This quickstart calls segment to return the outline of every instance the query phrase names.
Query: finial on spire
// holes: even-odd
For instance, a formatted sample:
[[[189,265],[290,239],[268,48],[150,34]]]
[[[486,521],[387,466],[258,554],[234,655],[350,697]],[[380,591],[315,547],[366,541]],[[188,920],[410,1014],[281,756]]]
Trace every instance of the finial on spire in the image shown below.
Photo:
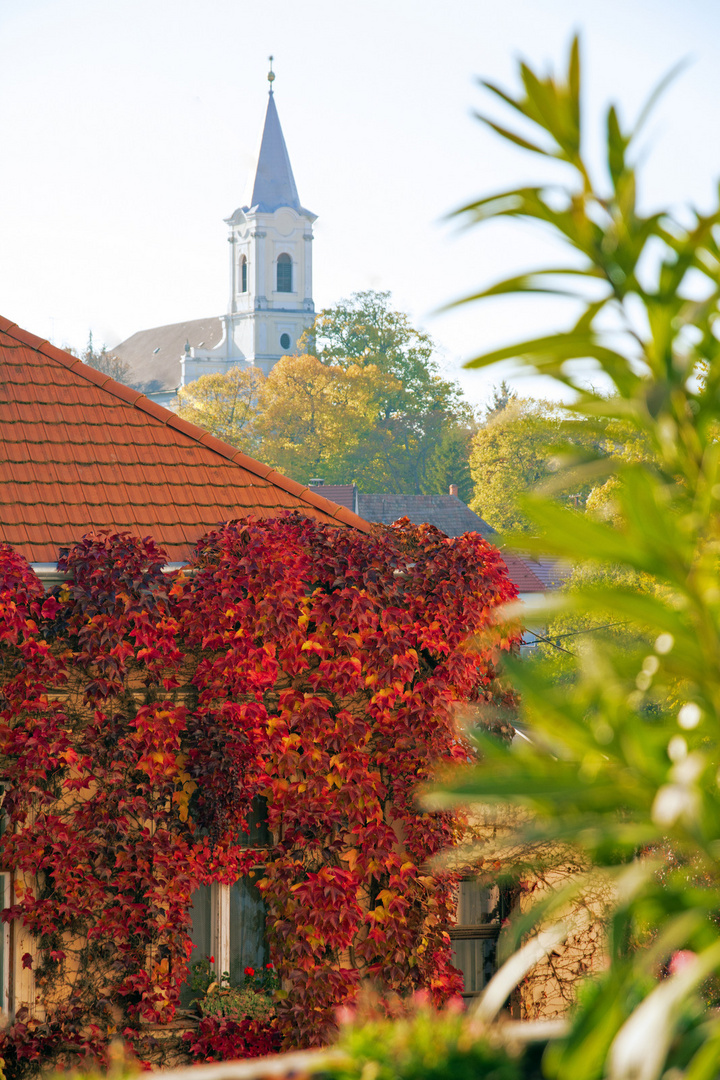
[[[272,69],[273,60],[273,56],[271,54],[268,58],[270,63],[270,69],[267,78],[270,85],[269,92],[271,96],[273,93],[273,89],[272,84],[275,79],[275,74]]]

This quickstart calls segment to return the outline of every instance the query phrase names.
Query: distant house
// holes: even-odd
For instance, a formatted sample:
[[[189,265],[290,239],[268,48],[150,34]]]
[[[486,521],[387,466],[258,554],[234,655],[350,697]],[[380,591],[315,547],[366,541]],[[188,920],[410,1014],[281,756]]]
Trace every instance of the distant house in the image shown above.
[[[139,537],[150,535],[168,554],[168,571],[187,561],[196,542],[208,531],[227,519],[251,515],[269,519],[290,510],[335,526],[370,532],[369,515],[387,522],[406,515],[419,522],[430,519],[409,497],[381,506],[362,503],[363,517],[352,508],[356,497],[351,486],[341,488],[300,485],[181,418],[137,391],[122,385],[6,319],[0,319],[0,539],[22,554],[48,586],[59,580],[58,555],[88,532],[126,530]],[[22,927],[5,923],[0,940],[0,1007],[6,1011],[23,1003],[34,1009],[33,973],[20,962],[32,944]],[[469,992],[476,993],[492,966],[498,926],[497,919],[469,933],[458,928],[458,963],[466,969]],[[212,939],[219,963],[229,949],[233,931],[228,909],[219,917],[207,891],[198,900],[196,944],[200,952]],[[488,527],[453,495],[425,497],[434,508],[432,523],[454,534],[474,528],[487,533]],[[539,591],[543,586],[517,558],[507,557],[511,578],[520,589]],[[10,875],[0,870],[0,907],[7,905],[11,890]],[[472,888],[464,886],[465,908]]]
[[[310,489],[323,495],[357,514],[367,522],[390,524],[406,516],[414,524],[431,524],[452,538],[468,532],[477,532],[502,550],[510,578],[516,586],[521,599],[540,594],[553,587],[549,582],[552,576],[548,560],[542,569],[527,557],[503,549],[499,534],[458,497],[456,486],[452,485],[448,495],[366,494],[359,492],[355,485],[327,485],[317,480],[310,480]]]

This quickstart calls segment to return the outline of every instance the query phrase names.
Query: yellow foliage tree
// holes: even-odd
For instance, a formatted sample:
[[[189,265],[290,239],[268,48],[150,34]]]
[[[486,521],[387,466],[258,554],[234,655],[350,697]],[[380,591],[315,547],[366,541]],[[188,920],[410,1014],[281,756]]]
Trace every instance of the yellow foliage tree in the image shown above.
[[[263,386],[259,416],[255,428],[262,440],[262,458],[297,480],[306,482],[317,475],[329,483],[361,481],[365,475],[376,475],[383,457],[384,443],[390,436],[377,427],[378,401],[398,388],[397,380],[374,365],[343,367],[323,364],[316,356],[304,355],[283,357],[273,368]]]
[[[206,429],[218,437],[252,455],[259,449],[257,423],[264,378],[260,369],[235,367],[224,374],[208,374],[179,389],[178,396],[180,403],[177,415]]]

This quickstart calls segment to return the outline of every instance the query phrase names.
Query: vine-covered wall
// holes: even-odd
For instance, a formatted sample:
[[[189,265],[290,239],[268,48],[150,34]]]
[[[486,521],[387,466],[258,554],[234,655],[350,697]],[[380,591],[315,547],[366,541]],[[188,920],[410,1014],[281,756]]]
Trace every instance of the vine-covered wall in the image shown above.
[[[59,563],[68,580],[47,596],[28,564],[7,546],[0,547],[0,763],[7,782],[3,805],[7,826],[0,840],[0,867],[14,875],[13,903],[2,915],[28,944],[16,981],[16,1016],[0,1047],[12,1073],[33,1062],[68,1061],[76,1053],[100,1055],[118,1035],[142,1054],[143,1026],[171,1023],[187,973],[191,896],[201,884],[226,883],[251,874],[265,897],[270,955],[286,992],[273,1023],[285,1046],[318,1045],[332,1035],[336,1007],[353,998],[363,980],[400,995],[425,987],[439,1003],[460,988],[446,927],[452,922],[453,877],[428,869],[427,859],[454,841],[459,825],[447,816],[422,812],[413,798],[417,785],[472,751],[454,722],[458,702],[510,702],[495,678],[499,653],[515,642],[492,627],[495,607],[514,596],[499,553],[477,535],[449,540],[432,528],[401,523],[368,536],[289,515],[271,521],[234,521],[203,538],[190,565],[174,577],[162,573],[165,557],[151,539],[121,534],[84,537]],[[242,842],[259,796],[266,805],[270,845],[259,851]]]

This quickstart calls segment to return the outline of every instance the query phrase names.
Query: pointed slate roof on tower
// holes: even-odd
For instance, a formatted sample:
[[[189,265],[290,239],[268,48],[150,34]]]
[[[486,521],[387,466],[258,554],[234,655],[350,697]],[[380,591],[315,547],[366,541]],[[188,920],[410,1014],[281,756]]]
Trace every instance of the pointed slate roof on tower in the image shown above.
[[[290,207],[300,213],[301,209],[298,194],[273,95],[271,90],[269,97],[258,161],[249,207],[264,212],[272,212],[281,207]]]
[[[272,85],[275,76],[271,69],[268,78],[270,82],[269,97],[255,176],[248,204],[242,208],[244,211],[253,210],[270,213],[282,207],[290,207],[298,213],[305,214],[314,220],[315,216],[301,206],[294,177],[275,102]]]

